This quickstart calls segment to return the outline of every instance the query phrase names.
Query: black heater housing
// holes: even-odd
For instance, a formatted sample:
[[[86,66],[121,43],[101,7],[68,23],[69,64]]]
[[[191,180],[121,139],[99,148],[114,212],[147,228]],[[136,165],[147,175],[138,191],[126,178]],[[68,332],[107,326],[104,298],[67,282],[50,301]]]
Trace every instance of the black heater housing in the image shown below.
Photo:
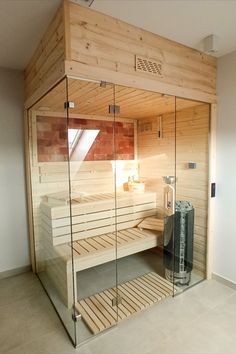
[[[166,271],[166,277],[176,284],[185,285],[189,283],[191,278],[191,272],[193,268],[193,252],[194,230],[194,210],[190,202],[178,201],[176,204],[175,214],[165,218],[164,235],[164,264]]]

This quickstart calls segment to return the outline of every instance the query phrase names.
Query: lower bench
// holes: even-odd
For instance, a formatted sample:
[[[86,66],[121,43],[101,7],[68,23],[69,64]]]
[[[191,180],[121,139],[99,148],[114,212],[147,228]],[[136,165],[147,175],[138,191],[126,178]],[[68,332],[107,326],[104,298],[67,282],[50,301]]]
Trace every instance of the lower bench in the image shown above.
[[[60,261],[64,263],[64,268],[66,271],[64,274],[66,283],[66,287],[63,287],[66,293],[62,294],[67,306],[71,307],[73,303],[73,279],[72,270],[74,267],[74,276],[75,298],[77,300],[77,280],[76,273],[82,270],[86,269],[108,262],[148,249],[161,245],[163,242],[162,232],[147,230],[141,230],[137,228],[132,228],[119,231],[116,233],[110,233],[97,236],[81,240],[75,241],[72,243],[73,257],[73,268],[72,265],[72,253],[70,243],[53,247],[59,257]]]

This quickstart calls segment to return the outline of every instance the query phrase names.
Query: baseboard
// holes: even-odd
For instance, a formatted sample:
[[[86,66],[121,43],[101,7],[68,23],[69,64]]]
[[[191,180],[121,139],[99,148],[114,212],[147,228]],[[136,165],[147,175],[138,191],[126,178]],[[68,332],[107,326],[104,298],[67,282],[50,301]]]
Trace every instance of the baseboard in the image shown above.
[[[0,273],[0,279],[2,279],[14,276],[27,272],[31,271],[32,269],[31,265],[26,265],[28,266],[24,266],[22,267],[16,268],[9,270],[1,272]]]
[[[234,283],[234,282],[227,279],[217,274],[213,273],[212,276],[212,278],[229,287],[235,290],[236,290],[236,283]]]

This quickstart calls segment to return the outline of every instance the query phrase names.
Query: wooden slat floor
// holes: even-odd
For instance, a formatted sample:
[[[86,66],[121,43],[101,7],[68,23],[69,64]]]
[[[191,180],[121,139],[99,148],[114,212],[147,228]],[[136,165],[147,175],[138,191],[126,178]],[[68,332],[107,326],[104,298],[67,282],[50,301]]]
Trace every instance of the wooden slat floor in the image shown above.
[[[97,334],[113,326],[118,322],[126,318],[147,308],[153,304],[158,302],[165,298],[170,296],[177,291],[177,287],[174,287],[172,283],[171,283],[154,272],[151,272],[144,275],[119,285],[117,288],[111,288],[104,291],[78,301],[75,306],[77,310],[82,316],[83,319],[94,335]],[[117,296],[117,293],[122,299],[121,303],[117,306],[112,306],[112,299]]]

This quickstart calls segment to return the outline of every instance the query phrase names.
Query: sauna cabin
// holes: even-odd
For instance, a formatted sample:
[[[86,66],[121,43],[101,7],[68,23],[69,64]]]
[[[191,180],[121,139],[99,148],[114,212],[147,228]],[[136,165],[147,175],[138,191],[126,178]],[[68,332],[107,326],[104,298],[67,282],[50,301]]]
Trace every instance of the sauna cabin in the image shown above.
[[[78,345],[135,314],[170,297],[180,294],[211,275],[211,218],[213,206],[210,187],[214,179],[214,134],[216,101],[215,90],[215,59],[209,56],[66,0],[59,9],[28,66],[25,71],[26,115],[26,147],[28,175],[28,198],[32,261],[34,269],[63,322],[74,344]]]

